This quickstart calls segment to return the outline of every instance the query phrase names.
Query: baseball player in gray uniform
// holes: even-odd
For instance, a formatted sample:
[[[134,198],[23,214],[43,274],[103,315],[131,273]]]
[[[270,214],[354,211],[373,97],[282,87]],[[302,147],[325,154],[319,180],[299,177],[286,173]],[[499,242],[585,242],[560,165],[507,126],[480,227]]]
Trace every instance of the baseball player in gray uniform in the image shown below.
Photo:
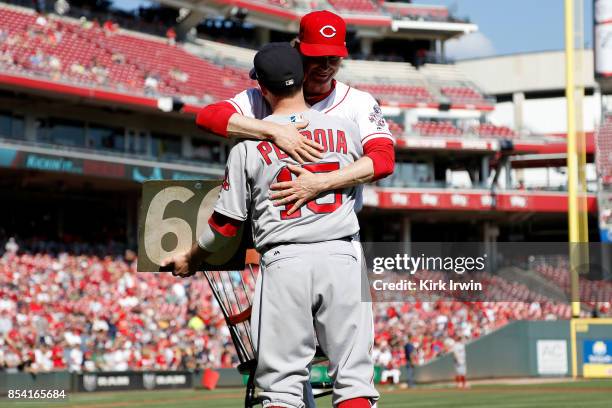
[[[350,238],[360,230],[355,210],[356,187],[349,187],[326,192],[291,214],[286,207],[273,205],[270,199],[270,185],[276,182],[290,180],[293,175],[287,165],[298,163],[269,141],[246,140],[235,145],[229,155],[225,179],[210,221],[211,229],[203,235],[189,252],[173,258],[175,275],[192,276],[203,259],[223,246],[247,218],[251,219],[254,245],[261,255],[260,273],[256,286],[251,321],[253,340],[257,350],[256,386],[260,388],[265,407],[304,407],[304,393],[309,380],[308,366],[314,357],[317,341],[329,359],[328,371],[334,382],[333,405],[339,408],[362,408],[374,406],[379,396],[373,385],[374,368],[370,352],[373,341],[372,304],[362,301],[362,272],[360,246]],[[308,126],[302,130],[303,134],[323,145],[323,158],[316,163],[307,163],[302,166],[314,173],[338,170],[356,161],[362,155],[358,129],[354,123],[342,118],[329,116],[308,108],[302,95],[303,69],[299,53],[287,43],[271,43],[261,49],[254,59],[255,70],[261,89],[274,112],[264,120],[283,124],[308,121]]]

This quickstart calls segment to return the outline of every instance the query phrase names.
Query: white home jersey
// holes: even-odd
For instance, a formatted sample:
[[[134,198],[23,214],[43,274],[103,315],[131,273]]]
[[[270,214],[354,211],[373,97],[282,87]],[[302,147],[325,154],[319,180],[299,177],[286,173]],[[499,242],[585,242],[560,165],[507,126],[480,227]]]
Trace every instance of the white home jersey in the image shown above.
[[[269,198],[271,184],[291,180],[293,176],[286,164],[298,164],[272,143],[265,141],[244,140],[232,148],[227,163],[225,179],[215,208],[216,212],[237,220],[244,221],[250,215],[255,248],[259,250],[272,244],[287,243],[308,243],[326,241],[351,236],[360,230],[354,207],[356,188],[342,189],[326,192],[291,215],[286,214],[290,206],[275,207]],[[309,122],[308,127],[301,131],[305,136],[320,143],[324,149],[324,156],[320,161],[302,165],[312,173],[329,172],[342,168],[357,160],[361,154],[361,146],[355,146],[353,141],[354,135],[358,130],[354,124],[343,119],[328,116],[314,110],[310,110],[300,115]],[[264,119],[280,123],[300,122],[299,115],[280,116],[274,115]]]
[[[355,143],[361,147],[369,141],[378,138],[384,138],[394,141],[383,116],[382,111],[375,99],[368,93],[353,88],[336,80],[334,89],[328,97],[312,105],[311,109],[352,122],[357,126],[357,132],[354,136]],[[227,101],[241,114],[247,117],[262,119],[271,114],[269,106],[258,88],[250,88],[236,95]],[[359,211],[362,206],[362,197],[363,185],[358,185],[355,206],[355,210]]]
[[[456,342],[453,346],[452,348],[452,352],[454,356],[455,361],[457,365],[465,365],[466,363],[466,349],[464,344],[460,342]]]
[[[330,115],[346,119],[356,124],[358,128],[359,139],[362,145],[376,138],[386,138],[394,141],[378,103],[369,93],[358,90],[336,80],[334,89],[328,97],[311,106],[311,109]],[[271,114],[269,106],[258,88],[250,88],[236,95],[227,101],[240,113],[244,116],[259,119],[263,119]]]

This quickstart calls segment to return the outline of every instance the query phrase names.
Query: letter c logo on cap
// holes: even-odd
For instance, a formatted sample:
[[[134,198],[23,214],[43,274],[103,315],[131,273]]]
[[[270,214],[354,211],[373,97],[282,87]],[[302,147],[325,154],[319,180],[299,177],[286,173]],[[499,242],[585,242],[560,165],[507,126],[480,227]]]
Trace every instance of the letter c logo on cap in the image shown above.
[[[319,31],[322,36],[328,38],[333,38],[336,34],[336,28],[330,25],[325,25]]]

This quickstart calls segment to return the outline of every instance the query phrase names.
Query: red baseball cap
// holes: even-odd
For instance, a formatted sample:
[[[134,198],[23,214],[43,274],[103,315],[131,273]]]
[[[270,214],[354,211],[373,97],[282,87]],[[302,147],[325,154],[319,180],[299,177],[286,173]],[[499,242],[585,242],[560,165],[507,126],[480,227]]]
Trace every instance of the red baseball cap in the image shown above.
[[[300,23],[299,40],[299,50],[305,56],[315,57],[326,56],[331,56],[346,57],[348,53],[345,40],[346,34],[346,23],[340,16],[328,11],[314,11],[303,16]]]

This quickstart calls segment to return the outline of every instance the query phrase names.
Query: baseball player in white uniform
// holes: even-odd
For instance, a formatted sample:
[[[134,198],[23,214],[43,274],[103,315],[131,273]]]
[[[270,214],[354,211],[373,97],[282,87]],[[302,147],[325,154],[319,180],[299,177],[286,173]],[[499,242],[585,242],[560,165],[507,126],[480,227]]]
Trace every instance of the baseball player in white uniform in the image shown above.
[[[454,342],[451,349],[455,365],[455,374],[456,372],[455,381],[457,388],[467,388],[466,374],[467,374],[466,354],[465,339],[460,335]]]
[[[288,165],[298,165],[295,161],[270,141],[244,140],[232,148],[227,164],[226,177],[209,223],[212,228],[202,236],[189,252],[173,258],[175,274],[182,276],[192,276],[202,260],[223,246],[247,218],[251,219],[254,245],[261,255],[261,267],[255,293],[251,321],[258,362],[255,377],[255,385],[260,388],[265,407],[304,408],[304,392],[309,380],[309,365],[315,354],[317,341],[329,359],[328,373],[334,380],[333,405],[339,408],[370,408],[380,396],[373,385],[374,369],[371,354],[373,339],[372,309],[370,303],[362,301],[360,247],[353,244],[352,237],[360,230],[354,206],[358,191],[354,186],[327,192],[292,213],[286,206],[274,206],[270,199],[270,184],[292,178]],[[303,99],[302,86],[304,76],[300,54],[287,43],[271,43],[260,50],[254,60],[254,71],[263,95],[270,105],[271,113],[264,120],[282,124],[307,121],[308,126],[302,129],[302,135],[323,145],[321,160],[302,165],[314,173],[337,171],[354,163],[362,153],[356,124],[343,118],[328,116],[308,107]]]
[[[288,211],[292,212],[322,192],[349,186],[356,180],[360,183],[375,181],[391,174],[394,168],[394,141],[378,104],[371,95],[334,79],[342,61],[348,54],[345,43],[346,25],[341,17],[329,11],[316,11],[306,14],[301,20],[297,48],[303,58],[305,74],[304,91],[306,101],[312,109],[329,115],[346,119],[357,125],[364,156],[353,164],[339,171],[323,174],[316,174],[294,166],[288,166],[291,171],[297,173],[298,177],[290,181],[272,184],[271,188],[276,191],[271,195],[276,205],[296,204]],[[316,143],[299,135],[300,125],[283,125],[261,120],[271,113],[270,107],[259,88],[250,88],[228,100],[206,106],[199,113],[196,120],[198,126],[219,136],[270,140],[299,162],[313,161],[320,157]]]

